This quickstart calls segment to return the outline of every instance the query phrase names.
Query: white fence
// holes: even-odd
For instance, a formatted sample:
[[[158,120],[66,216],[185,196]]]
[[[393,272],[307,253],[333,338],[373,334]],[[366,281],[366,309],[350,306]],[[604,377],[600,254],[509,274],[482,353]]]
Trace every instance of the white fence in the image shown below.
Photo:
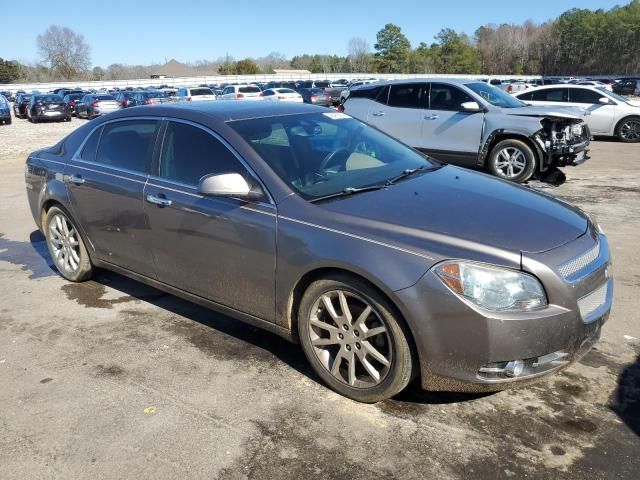
[[[35,90],[45,92],[60,88],[71,88],[92,89],[111,88],[142,87],[168,85],[177,87],[186,86],[195,86],[203,84],[240,83],[298,80],[311,80],[366,79],[373,78],[383,80],[434,77],[450,77],[475,79],[488,78],[508,79],[512,78],[526,80],[541,78],[537,76],[511,76],[489,75],[456,75],[434,74],[385,74],[357,73],[334,73],[332,74],[297,74],[293,75],[285,74],[233,75],[202,76],[170,78],[123,80],[99,81],[58,82],[42,83],[6,84],[0,84],[0,90],[8,90],[14,92],[18,90],[30,91]]]

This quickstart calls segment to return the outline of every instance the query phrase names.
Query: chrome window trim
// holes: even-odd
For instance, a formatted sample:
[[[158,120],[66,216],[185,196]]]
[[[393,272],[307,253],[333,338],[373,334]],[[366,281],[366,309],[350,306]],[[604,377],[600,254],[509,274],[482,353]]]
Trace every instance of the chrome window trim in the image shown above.
[[[154,176],[148,176],[147,186],[154,187],[161,189],[167,190],[201,199],[214,198],[218,199],[229,198],[240,201],[245,201],[234,197],[208,197],[197,192],[197,188],[192,186],[160,177]],[[257,205],[274,210],[276,209],[276,205],[269,203],[261,202],[251,202],[252,205]],[[275,216],[275,213],[266,212],[251,208],[248,206],[240,206],[241,209],[256,211],[256,212]],[[173,188],[169,186],[151,183],[155,181],[164,183],[168,183],[173,186],[185,188],[192,191],[181,190],[177,188]]]

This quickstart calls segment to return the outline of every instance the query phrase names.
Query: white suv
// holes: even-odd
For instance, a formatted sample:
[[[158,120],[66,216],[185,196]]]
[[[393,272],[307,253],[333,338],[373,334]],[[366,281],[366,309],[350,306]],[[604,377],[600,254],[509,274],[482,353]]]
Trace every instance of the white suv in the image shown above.
[[[609,91],[606,87],[594,86],[564,84],[566,85],[551,85],[515,94],[515,97],[531,105],[579,107],[588,112],[585,121],[593,135],[614,136],[624,142],[635,143],[640,142],[640,102],[631,100]]]
[[[253,85],[229,85],[224,88],[222,93],[219,98],[221,100],[262,100],[263,98],[261,94],[262,93],[261,89],[257,86]]]
[[[393,82],[364,85],[353,89],[339,110],[370,124],[411,146],[428,154],[441,161],[474,168],[486,168],[496,176],[516,182],[523,182],[538,174],[542,177],[555,172],[556,167],[579,164],[588,158],[587,151],[590,140],[590,133],[583,120],[585,113],[580,109],[541,107],[530,106],[501,90],[481,81],[446,78],[395,80]]]
[[[176,101],[205,101],[216,100],[216,96],[210,88],[205,87],[201,87],[193,88],[184,87],[177,90],[175,97]]]

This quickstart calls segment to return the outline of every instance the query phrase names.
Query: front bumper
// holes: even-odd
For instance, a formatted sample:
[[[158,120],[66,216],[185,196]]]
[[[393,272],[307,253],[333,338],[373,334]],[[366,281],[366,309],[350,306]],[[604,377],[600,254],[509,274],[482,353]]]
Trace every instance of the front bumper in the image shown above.
[[[398,303],[411,328],[419,356],[422,387],[429,390],[475,392],[495,391],[527,384],[545,375],[558,371],[579,360],[599,339],[602,326],[608,319],[613,295],[613,281],[608,275],[609,250],[603,235],[599,260],[589,268],[588,278],[567,282],[554,272],[557,283],[544,281],[549,298],[549,306],[539,311],[512,313],[484,311],[478,307],[457,297],[430,270],[415,286],[396,292]],[[606,291],[603,300],[590,312],[581,311],[578,302],[605,285]],[[532,259],[530,268],[524,269],[545,279],[553,269],[539,264],[539,259]]]

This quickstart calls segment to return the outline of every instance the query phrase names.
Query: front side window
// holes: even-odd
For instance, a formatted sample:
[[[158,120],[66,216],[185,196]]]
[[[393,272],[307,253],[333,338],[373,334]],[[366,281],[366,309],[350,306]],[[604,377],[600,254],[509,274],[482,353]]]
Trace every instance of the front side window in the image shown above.
[[[127,120],[107,124],[104,126],[95,161],[99,164],[115,168],[119,168],[147,174],[153,152],[155,137],[159,122],[155,120]]]
[[[469,95],[458,88],[451,85],[445,84],[433,83],[431,85],[430,98],[430,110],[453,111],[461,111],[462,109],[461,104],[466,102],[475,101]],[[482,85],[492,88],[485,84],[478,82]]]
[[[426,109],[426,83],[422,82],[417,83],[411,83],[395,84],[391,85],[389,97],[387,102],[389,106],[403,108]]]
[[[524,106],[523,102],[513,97],[499,88],[487,84],[482,82],[473,82],[464,85],[478,95],[484,100],[494,106],[505,108],[518,108]],[[433,86],[432,88],[432,99],[433,97]],[[465,101],[473,101],[472,99]]]
[[[599,99],[605,97],[594,91],[589,89],[577,88],[573,88],[569,90],[569,102],[578,103],[591,104],[595,104],[599,103]]]
[[[247,173],[245,169],[234,155],[222,142],[206,131],[195,126],[178,122],[168,122],[162,148],[160,163],[160,177],[188,185],[197,186],[202,177],[210,174],[239,173],[246,177]]]
[[[437,162],[432,161],[381,132],[343,113],[327,112],[279,116],[233,121],[226,123],[243,138],[280,178],[306,199],[311,200],[344,191],[348,188],[359,188],[372,185],[380,185],[410,169],[436,166]]]

